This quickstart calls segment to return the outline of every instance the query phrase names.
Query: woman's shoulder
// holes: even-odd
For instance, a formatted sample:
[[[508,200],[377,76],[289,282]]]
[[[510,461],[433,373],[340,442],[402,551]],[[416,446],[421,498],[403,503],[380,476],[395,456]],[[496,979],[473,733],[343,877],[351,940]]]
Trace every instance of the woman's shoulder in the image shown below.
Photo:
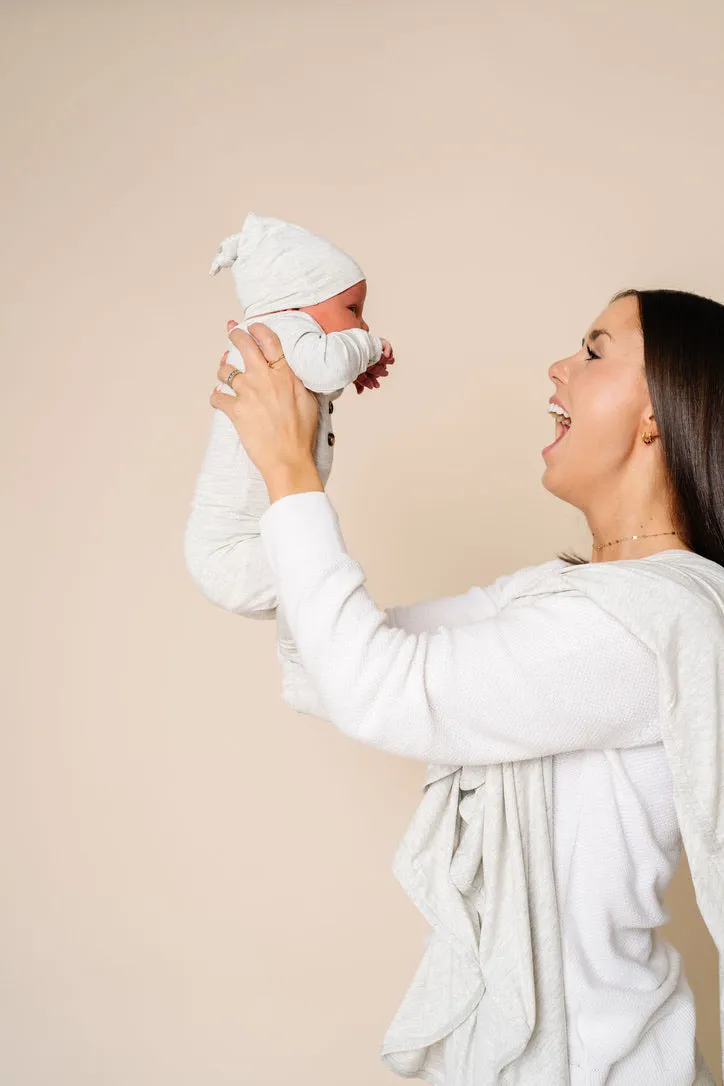
[[[521,567],[498,578],[496,582],[502,585],[512,585],[516,587],[526,584],[531,584],[550,573],[562,569],[569,568],[569,563],[562,559],[557,557],[545,561]]]
[[[525,566],[499,576],[488,587],[488,592],[495,594],[498,609],[503,606],[514,596],[523,594],[549,575],[563,569],[569,568],[569,564],[563,559],[557,557],[545,561]]]
[[[557,559],[519,570],[505,584],[507,604],[520,597],[522,603],[536,596],[557,595],[565,607],[573,600],[588,600],[604,610],[616,615],[630,627],[642,629],[658,615],[664,615],[669,625],[676,621],[676,615],[697,611],[704,626],[712,621],[718,631],[724,623],[724,566],[697,553],[678,548],[671,548],[636,558],[576,564]]]

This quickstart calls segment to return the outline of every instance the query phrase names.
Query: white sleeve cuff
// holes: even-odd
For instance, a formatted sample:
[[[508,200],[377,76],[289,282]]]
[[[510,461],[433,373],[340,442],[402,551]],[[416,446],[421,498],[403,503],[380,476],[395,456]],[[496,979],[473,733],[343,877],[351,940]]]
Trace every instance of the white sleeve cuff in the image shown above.
[[[259,519],[259,528],[269,563],[278,579],[304,570],[308,576],[316,568],[324,568],[329,565],[329,559],[347,551],[341,531],[338,516],[325,491],[316,490],[286,495],[272,503]]]

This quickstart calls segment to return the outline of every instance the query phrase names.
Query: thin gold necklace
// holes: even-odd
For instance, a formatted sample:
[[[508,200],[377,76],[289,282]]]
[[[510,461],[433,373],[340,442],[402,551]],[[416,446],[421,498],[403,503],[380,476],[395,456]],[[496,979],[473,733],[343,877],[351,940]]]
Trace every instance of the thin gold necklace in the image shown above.
[[[655,533],[645,535],[634,535],[630,537],[625,537],[602,544],[593,544],[593,549],[597,551],[619,542],[663,535],[678,535],[678,533],[674,531]]]

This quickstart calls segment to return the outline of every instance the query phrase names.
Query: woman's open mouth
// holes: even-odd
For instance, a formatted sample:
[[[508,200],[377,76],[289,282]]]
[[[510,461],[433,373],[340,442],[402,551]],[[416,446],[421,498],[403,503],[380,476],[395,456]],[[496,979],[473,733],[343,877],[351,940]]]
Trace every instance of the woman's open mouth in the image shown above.
[[[571,425],[570,420],[558,418],[556,419],[555,430],[556,436],[553,442],[546,446],[542,450],[542,456],[546,454],[559,444],[565,437]]]

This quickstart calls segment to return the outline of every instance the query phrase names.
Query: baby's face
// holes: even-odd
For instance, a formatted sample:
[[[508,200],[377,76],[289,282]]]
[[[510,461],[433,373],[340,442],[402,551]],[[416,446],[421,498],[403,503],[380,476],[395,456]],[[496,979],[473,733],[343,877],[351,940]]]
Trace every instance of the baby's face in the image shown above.
[[[364,279],[337,295],[311,306],[300,307],[301,311],[309,313],[320,325],[326,333],[346,330],[352,328],[360,328],[369,332],[369,328],[363,317],[363,310],[367,289],[367,282]]]

